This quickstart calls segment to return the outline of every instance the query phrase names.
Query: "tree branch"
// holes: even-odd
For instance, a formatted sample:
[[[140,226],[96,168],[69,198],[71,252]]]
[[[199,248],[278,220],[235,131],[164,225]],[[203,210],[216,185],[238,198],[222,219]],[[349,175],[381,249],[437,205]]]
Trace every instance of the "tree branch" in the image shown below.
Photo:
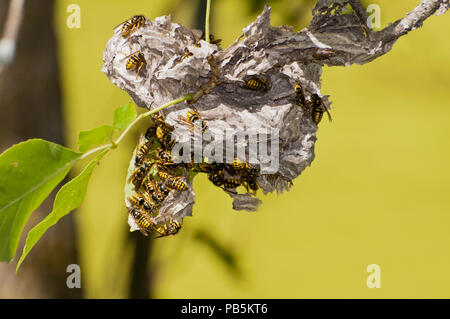
[[[268,7],[254,23],[244,30],[244,36],[249,37],[255,37],[248,30],[252,30],[260,25],[264,23],[265,41],[260,41],[252,49],[258,51],[266,50],[266,58],[278,65],[285,65],[296,61],[302,63],[316,63],[321,65],[338,66],[350,65],[354,63],[365,64],[390,51],[393,45],[398,38],[421,26],[426,19],[435,13],[443,14],[448,8],[448,0],[424,0],[411,12],[404,18],[397,21],[380,31],[373,31],[367,24],[367,12],[359,0],[319,0],[313,11],[314,16],[308,28],[296,33],[285,27],[275,28],[268,26],[266,22],[269,18]],[[345,13],[344,11],[349,3],[355,12]]]
[[[322,64],[333,65],[348,65],[354,63],[363,64],[371,61],[380,56],[385,54],[390,51],[396,40],[410,31],[421,27],[425,20],[435,13],[441,14],[447,11],[449,4],[448,0],[424,0],[412,11],[403,18],[396,21],[381,31],[374,31],[368,28],[367,23],[367,16],[364,8],[359,0],[320,0],[315,9],[316,14],[309,28],[313,35],[322,43],[330,47],[334,51],[334,55],[329,59],[324,59]],[[342,8],[347,4],[351,5],[356,13],[345,14],[341,15],[339,9],[335,15],[331,14],[325,10],[334,4],[335,7]]]
[[[400,37],[417,28],[422,26],[423,22],[433,14],[441,8],[443,14],[448,8],[449,2],[441,0],[423,0],[414,10],[406,14],[405,18],[398,20],[381,31],[380,32],[382,41],[386,43],[390,41],[394,41]]]

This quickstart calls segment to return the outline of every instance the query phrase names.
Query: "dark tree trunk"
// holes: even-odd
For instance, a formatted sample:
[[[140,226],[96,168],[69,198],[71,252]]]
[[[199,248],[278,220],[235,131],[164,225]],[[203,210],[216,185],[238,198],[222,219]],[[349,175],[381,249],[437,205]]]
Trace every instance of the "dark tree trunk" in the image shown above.
[[[198,4],[197,6],[195,20],[195,24],[194,28],[201,30],[204,30],[205,25],[206,9],[206,1],[204,0],[198,0]],[[211,21],[214,19],[210,19]]]
[[[152,239],[144,236],[138,232],[134,232],[129,234],[129,239],[134,243],[135,251],[134,257],[131,269],[131,277],[130,290],[129,294],[130,298],[153,298],[152,288],[156,271],[156,264],[151,263],[151,253],[153,245]],[[196,11],[195,24],[195,28],[202,30],[204,29],[206,7],[206,1],[202,0],[199,0]]]
[[[153,241],[150,236],[144,236],[138,231],[128,233],[128,240],[131,241],[134,248],[134,256],[130,270],[130,281],[128,298],[137,299],[153,298],[153,288],[155,269],[155,265],[152,264],[152,255]],[[137,141],[139,137],[139,134],[135,134],[135,140]],[[129,229],[127,224],[127,226],[127,232]]]
[[[38,1],[26,1],[23,23],[19,36],[16,56],[14,62],[5,69],[0,77],[0,150],[3,150],[15,143],[31,138],[41,138],[64,145],[61,90],[57,46],[53,23],[54,0],[40,0]],[[17,275],[15,275],[15,262],[8,264],[0,264],[0,297],[23,297],[67,298],[82,297],[81,289],[69,289],[66,285],[66,267],[70,264],[78,264],[75,233],[75,225],[72,215],[68,215],[46,233],[27,258]],[[45,217],[52,209],[53,194],[33,215],[25,230],[27,230]],[[0,0],[0,34],[5,22],[9,0]],[[17,255],[21,253],[20,245]]]
[[[142,235],[138,232],[130,233],[130,239],[134,242],[135,248],[135,253],[133,261],[132,268],[130,290],[130,298],[140,299],[151,298],[151,286],[152,281],[149,264],[149,258],[151,251],[150,251],[153,245],[150,238]]]

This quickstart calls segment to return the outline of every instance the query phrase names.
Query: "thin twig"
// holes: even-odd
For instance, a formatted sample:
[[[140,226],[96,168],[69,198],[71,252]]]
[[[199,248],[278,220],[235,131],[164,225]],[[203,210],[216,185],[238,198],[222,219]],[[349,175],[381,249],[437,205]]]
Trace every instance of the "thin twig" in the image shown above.
[[[367,26],[367,15],[364,8],[359,0],[347,0],[355,11],[358,21],[351,21],[348,16],[324,16],[317,14],[306,32],[300,31],[296,37],[290,40],[288,45],[280,45],[279,41],[274,43],[271,52],[280,64],[288,64],[293,61],[310,62],[312,57],[312,61],[331,66],[368,63],[390,51],[397,40],[410,31],[421,27],[424,21],[435,13],[443,14],[448,8],[448,0],[423,0],[410,12],[403,18],[392,23],[381,31],[374,31]],[[314,51],[310,47],[317,47],[318,43],[322,47],[327,47],[333,54],[327,56]],[[316,13],[326,7],[329,1],[325,0],[320,0],[314,9]],[[359,23],[364,30],[364,37],[361,37],[361,31],[354,22]]]
[[[111,143],[103,145],[90,150],[84,153],[83,154],[80,158],[80,160],[84,159],[97,152],[103,150],[107,148],[112,148],[113,146],[113,144]]]
[[[216,62],[215,59],[214,55],[211,55],[207,57],[208,64],[210,65],[211,73],[212,71],[211,79],[207,82],[202,85],[199,90],[194,93],[192,97],[188,102],[190,104],[196,103],[203,95],[211,93],[209,92],[220,83],[219,76],[220,78],[220,72]]]
[[[424,0],[419,3],[413,11],[407,13],[405,17],[395,22],[384,29],[380,31],[382,38],[382,42],[389,42],[395,40],[413,30],[418,28],[422,26],[423,22],[429,17],[435,13],[441,6],[449,2],[446,0]]]
[[[125,137],[128,133],[139,121],[156,113],[175,104],[179,103],[186,100],[191,100],[192,96],[188,93],[187,95],[171,101],[157,108],[151,110],[140,115],[124,130],[117,140],[113,141],[110,143],[99,146],[84,153],[79,159],[84,159],[88,157],[93,154],[105,149],[115,149],[118,145]]]
[[[151,110],[138,116],[125,130],[119,137],[116,141],[113,142],[114,147],[122,141],[122,140],[127,134],[134,125],[144,118],[145,118],[173,105],[179,103],[183,101],[192,99],[192,95],[186,95],[184,96],[179,98],[171,101],[161,106]]]

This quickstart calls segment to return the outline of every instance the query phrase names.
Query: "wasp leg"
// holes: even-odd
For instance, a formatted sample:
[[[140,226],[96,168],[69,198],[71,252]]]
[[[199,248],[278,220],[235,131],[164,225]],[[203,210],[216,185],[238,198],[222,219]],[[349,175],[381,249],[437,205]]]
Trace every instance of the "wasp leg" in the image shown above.
[[[144,63],[141,62],[137,70],[136,75],[136,81],[139,75],[139,73],[141,69],[144,64]]]
[[[191,122],[186,119],[180,115],[179,115],[178,119],[180,122],[184,122],[183,123],[188,125],[189,127],[190,125],[189,131],[193,130],[194,128],[195,130],[195,126],[194,123]]]

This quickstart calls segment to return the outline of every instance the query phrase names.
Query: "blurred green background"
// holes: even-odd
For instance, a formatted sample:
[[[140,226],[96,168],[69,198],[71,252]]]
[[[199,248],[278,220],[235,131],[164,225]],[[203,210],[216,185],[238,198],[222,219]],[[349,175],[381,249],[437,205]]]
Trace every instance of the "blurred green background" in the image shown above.
[[[186,217],[180,235],[154,240],[149,263],[151,296],[157,298],[435,298],[450,298],[450,125],[450,91],[448,87],[450,76],[450,43],[445,32],[450,29],[449,14],[428,19],[422,28],[400,39],[390,53],[364,66],[324,68],[322,94],[331,94],[333,122],[323,121],[320,125],[314,163],[295,181],[291,191],[281,195],[259,196],[264,203],[257,213],[236,212],[231,209],[231,201],[226,194],[210,185],[203,175],[195,179],[196,202],[192,217]],[[78,132],[111,122],[115,107],[130,102],[128,95],[111,84],[101,71],[103,48],[112,34],[112,28],[131,15],[144,14],[150,19],[170,13],[173,21],[193,28],[198,26],[200,0],[91,1],[58,0],[55,10],[55,21],[59,43],[64,107],[65,134],[68,146],[75,147]],[[84,296],[90,298],[128,298],[134,249],[128,233],[127,214],[123,200],[123,189],[127,167],[137,136],[137,132],[125,144],[107,156],[94,172],[83,207],[75,211]],[[212,31],[225,47],[240,35],[242,29],[254,20],[263,7],[257,1],[212,0]],[[308,25],[314,1],[267,1],[272,7],[272,25],[292,24],[297,31]],[[419,0],[397,1],[368,1],[380,5],[382,27],[404,15],[418,4]],[[66,7],[74,2],[81,7],[81,29],[68,29]],[[366,284],[368,264],[378,264],[381,268],[381,289],[369,289]],[[225,259],[218,256],[222,248]]]

